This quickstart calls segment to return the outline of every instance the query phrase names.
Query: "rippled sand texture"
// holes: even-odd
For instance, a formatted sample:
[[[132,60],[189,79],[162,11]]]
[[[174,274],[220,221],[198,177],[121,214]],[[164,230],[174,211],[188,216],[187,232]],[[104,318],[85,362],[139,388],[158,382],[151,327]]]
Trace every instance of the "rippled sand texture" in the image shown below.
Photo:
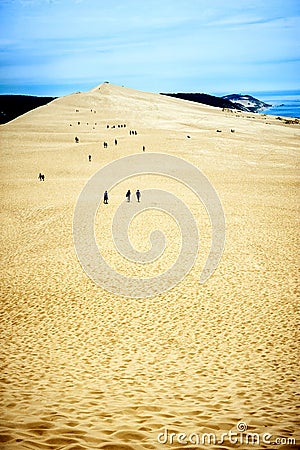
[[[169,433],[215,433],[219,439],[223,432],[236,431],[237,422],[246,422],[249,432],[269,433],[276,437],[297,438],[297,378],[299,371],[297,324],[298,215],[299,199],[297,172],[300,126],[286,123],[274,117],[226,111],[162,96],[104,84],[91,91],[60,98],[1,127],[1,348],[1,444],[3,449],[110,449],[206,449],[253,448],[244,444],[227,442],[207,445],[158,443],[157,437],[167,428]],[[120,157],[141,152],[144,144],[147,152],[163,152],[181,157],[198,167],[210,180],[222,201],[226,218],[226,248],[221,262],[213,276],[202,286],[198,281],[210,244],[210,223],[204,209],[190,190],[174,180],[148,176],[125,181],[110,192],[110,205],[100,205],[96,230],[99,245],[108,261],[122,273],[137,277],[158,274],[174,262],[180,246],[180,236],[175,222],[161,211],[147,212],[144,218],[138,217],[130,232],[133,243],[140,250],[146,250],[149,233],[159,225],[169,239],[166,254],[149,268],[135,266],[116,254],[109,232],[114,210],[123,199],[127,189],[154,187],[170,190],[187,203],[198,222],[202,247],[194,268],[175,288],[154,298],[132,300],[107,293],[86,277],[76,257],[72,239],[72,217],[77,197],[88,179],[105,164]],[[283,442],[272,446],[262,443],[254,448],[288,449],[296,447]],[[45,173],[45,183],[37,181],[38,172]],[[129,130],[137,130],[137,135],[130,135]]]

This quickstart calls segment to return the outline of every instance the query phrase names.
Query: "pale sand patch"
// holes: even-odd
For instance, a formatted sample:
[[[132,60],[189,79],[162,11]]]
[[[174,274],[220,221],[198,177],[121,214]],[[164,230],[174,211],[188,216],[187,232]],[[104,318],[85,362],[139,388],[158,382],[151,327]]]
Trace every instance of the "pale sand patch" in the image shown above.
[[[2,186],[1,215],[1,303],[2,352],[1,391],[1,441],[5,449],[74,449],[248,448],[243,445],[228,444],[205,446],[159,445],[156,436],[166,428],[176,433],[220,433],[235,430],[239,421],[247,422],[249,431],[297,438],[297,382],[299,362],[297,334],[298,212],[298,177],[299,125],[287,125],[269,116],[228,112],[171,98],[105,84],[87,93],[74,94],[54,101],[1,127],[1,174]],[[222,202],[226,218],[226,248],[220,264],[213,276],[202,286],[197,282],[211,243],[209,222],[204,209],[189,190],[173,180],[151,176],[137,177],[130,182],[131,190],[155,187],[169,190],[185,200],[196,218],[200,230],[201,250],[194,268],[177,287],[154,298],[134,300],[108,294],[87,278],[77,260],[72,240],[72,218],[77,197],[88,179],[99,169],[112,160],[141,151],[144,144],[147,152],[164,152],[181,157],[195,165],[210,179]],[[115,253],[108,233],[114,210],[124,197],[128,182],[123,182],[110,193],[110,202],[105,212],[97,217],[97,240],[108,260],[127,275],[138,276],[160,273],[177,257],[180,237],[176,226],[168,216],[155,212],[150,220],[139,216],[129,234],[137,249],[147,249],[147,236],[158,223],[166,233],[170,244],[161,260],[147,268],[134,266]],[[46,173],[45,183],[37,181],[38,172]],[[137,136],[129,136],[130,129],[138,131]],[[292,448],[283,444],[271,448]]]

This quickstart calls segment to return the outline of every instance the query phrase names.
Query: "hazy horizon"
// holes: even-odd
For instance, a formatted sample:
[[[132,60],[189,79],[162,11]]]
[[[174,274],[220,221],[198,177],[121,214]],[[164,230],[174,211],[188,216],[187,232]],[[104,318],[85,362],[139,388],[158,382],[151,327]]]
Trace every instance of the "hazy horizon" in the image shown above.
[[[227,92],[223,91],[219,92],[210,91],[212,92],[196,91],[172,91],[168,90],[163,92],[154,92],[149,90],[147,91],[143,89],[137,89],[132,86],[118,85],[131,89],[143,91],[143,92],[156,93],[160,94],[161,93],[167,94],[168,93],[183,93],[206,94],[214,96],[220,97],[232,94],[243,95],[249,95],[256,96],[254,95],[275,96],[288,95],[295,96],[300,95],[300,89],[280,90],[271,90],[249,91],[240,92],[234,91]],[[10,92],[8,91],[4,92],[0,92],[0,95],[18,95],[25,96],[48,97],[61,97],[58,95],[51,95],[51,93],[46,93],[36,94],[33,92],[28,92],[24,93],[21,88],[21,92]],[[75,89],[61,96],[65,96],[70,95],[79,91]],[[88,91],[92,89],[97,86],[97,82],[95,85],[89,87],[85,90],[80,92]],[[109,84],[115,84],[114,82]]]

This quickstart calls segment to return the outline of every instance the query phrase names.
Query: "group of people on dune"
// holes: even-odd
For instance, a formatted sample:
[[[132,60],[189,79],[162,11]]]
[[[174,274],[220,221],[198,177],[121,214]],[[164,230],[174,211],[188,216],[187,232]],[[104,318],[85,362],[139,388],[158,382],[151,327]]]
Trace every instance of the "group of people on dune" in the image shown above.
[[[108,204],[108,192],[107,189],[104,193],[104,204]],[[131,201],[131,192],[129,189],[126,193],[126,197],[128,203],[129,202]],[[141,194],[139,189],[137,189],[136,194],[137,201],[140,202]]]

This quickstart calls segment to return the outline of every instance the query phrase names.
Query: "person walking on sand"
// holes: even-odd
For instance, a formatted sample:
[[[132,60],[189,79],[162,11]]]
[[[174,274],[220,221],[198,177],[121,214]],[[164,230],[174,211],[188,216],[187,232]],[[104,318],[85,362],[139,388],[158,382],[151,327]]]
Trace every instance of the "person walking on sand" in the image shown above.
[[[144,144],[142,148],[143,152],[145,152],[145,148]]]
[[[89,162],[91,162],[92,157],[90,156],[92,155],[88,155]]]
[[[131,192],[129,189],[126,194],[127,201],[130,202]]]
[[[115,139],[115,145],[117,145],[117,139]]]
[[[107,189],[104,193],[104,204],[108,204],[108,194]]]
[[[138,188],[136,192],[137,201],[140,202],[141,193],[140,192]]]

